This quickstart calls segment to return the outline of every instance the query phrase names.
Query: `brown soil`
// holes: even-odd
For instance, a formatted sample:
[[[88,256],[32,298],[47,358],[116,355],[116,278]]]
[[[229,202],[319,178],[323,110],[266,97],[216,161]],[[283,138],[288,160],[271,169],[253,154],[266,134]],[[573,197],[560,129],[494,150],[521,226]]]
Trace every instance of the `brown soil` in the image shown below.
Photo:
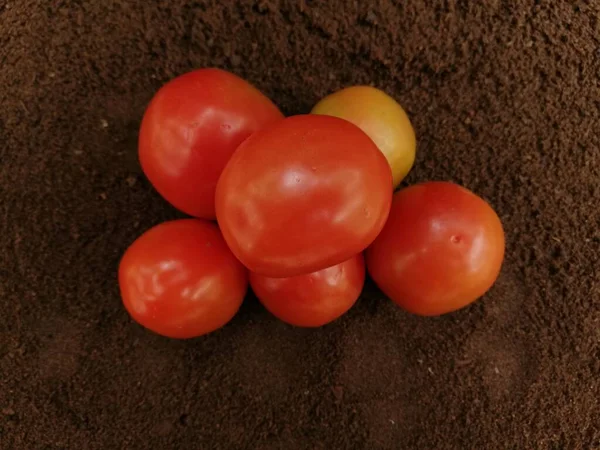
[[[77,1],[0,0],[0,448],[5,449],[498,449],[600,449],[600,85],[600,3],[591,0],[377,1]],[[115,272],[121,253],[145,228],[178,215],[156,194],[141,173],[136,154],[137,129],[145,107],[158,86],[175,75],[202,66],[220,66],[245,77],[269,94],[288,114],[306,112],[322,95],[349,84],[371,83],[394,95],[409,111],[419,138],[418,161],[407,183],[430,179],[455,180],[479,193],[496,207],[507,231],[507,254],[501,278],[485,298],[465,310],[440,318],[416,318],[395,307],[370,284],[352,312],[329,326],[315,330],[294,329],[274,320],[250,297],[232,323],[209,337],[183,342],[159,338],[133,323],[120,304]]]

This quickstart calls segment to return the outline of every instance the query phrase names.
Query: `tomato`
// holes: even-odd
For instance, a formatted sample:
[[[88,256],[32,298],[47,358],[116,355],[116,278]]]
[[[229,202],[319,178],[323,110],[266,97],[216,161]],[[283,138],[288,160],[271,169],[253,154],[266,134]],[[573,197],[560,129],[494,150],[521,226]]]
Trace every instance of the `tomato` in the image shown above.
[[[366,252],[366,261],[369,274],[382,291],[396,303],[408,311],[420,315],[428,316],[439,315],[460,309],[479,298],[493,285],[499,274],[504,257],[505,241],[503,229],[500,219],[488,203],[467,189],[450,182],[427,182],[398,191],[394,196],[389,218],[382,232]]]
[[[342,263],[313,273],[286,278],[270,278],[250,272],[250,285],[258,298],[268,311],[281,320],[289,324],[302,327],[318,327],[331,322],[346,313],[356,302],[362,290],[365,279],[365,270],[364,257],[361,253]]]
[[[176,208],[194,217],[209,219],[215,219],[214,199],[216,184],[223,168],[239,144],[254,132],[282,118],[282,114],[272,102],[252,85],[233,74],[219,69],[209,68],[189,72],[170,81],[157,92],[145,112],[140,128],[138,152],[143,171],[156,190]]]
[[[416,137],[411,123],[404,109],[391,97],[381,90],[368,86],[352,86],[336,92],[324,98],[314,106],[311,112],[315,114],[321,114],[339,117],[354,123],[369,135],[385,156],[392,170],[394,187],[397,187],[409,172],[414,163],[416,150]]]
[[[287,118],[251,136],[237,150],[225,168],[217,186],[216,197],[217,218],[225,239],[233,252],[241,262],[253,272],[270,277],[287,277],[309,273],[338,264],[363,251],[375,238],[383,227],[391,206],[392,186],[391,171],[384,157],[369,137],[356,126],[339,118],[315,115],[301,115]]]
[[[247,271],[228,249],[215,223],[194,219],[182,219],[163,223],[152,228],[139,237],[126,251],[119,265],[119,285],[124,306],[135,321],[158,334],[174,338],[192,338],[211,332],[225,325],[237,312],[249,287]]]

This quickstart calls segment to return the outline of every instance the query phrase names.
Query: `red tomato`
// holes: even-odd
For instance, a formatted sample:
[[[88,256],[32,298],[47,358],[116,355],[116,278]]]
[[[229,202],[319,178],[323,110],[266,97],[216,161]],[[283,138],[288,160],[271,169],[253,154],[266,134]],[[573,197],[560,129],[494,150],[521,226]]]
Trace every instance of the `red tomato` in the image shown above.
[[[223,168],[239,144],[254,132],[282,118],[282,114],[272,102],[252,85],[237,76],[222,70],[210,68],[193,71],[178,77],[165,84],[156,94],[149,105],[142,120],[139,138],[139,157],[143,171],[158,192],[176,208],[192,216],[208,219],[215,219],[214,198],[216,184]]]
[[[132,318],[143,326],[159,334],[174,338],[192,338],[211,332],[225,325],[237,312],[247,291],[248,283],[247,271],[228,249],[215,223],[193,219],[184,219],[167,222],[153,227],[136,240],[126,251],[120,263],[119,272],[119,282],[123,303]]]
[[[449,182],[428,182],[404,189],[395,193],[389,218],[382,232],[366,252],[367,267],[370,275],[383,292],[400,306],[412,313],[427,316],[439,315],[457,310],[478,299],[493,285],[499,274],[504,257],[505,239],[501,221],[490,205],[469,190]]]
[[[239,147],[224,170],[217,186],[216,197],[217,218],[225,239],[233,252],[244,265],[254,272],[271,277],[287,277],[309,273],[338,264],[363,251],[375,238],[382,228],[388,215],[392,197],[392,177],[390,168],[385,158],[370,138],[356,126],[342,119],[321,115],[303,115],[288,118],[254,134]]]
[[[318,327],[331,322],[346,313],[356,302],[362,290],[365,279],[365,269],[364,258],[362,253],[342,263],[313,273],[287,278],[271,278],[253,273],[250,274],[250,285],[258,298],[268,311],[281,320],[292,325],[303,327]]]

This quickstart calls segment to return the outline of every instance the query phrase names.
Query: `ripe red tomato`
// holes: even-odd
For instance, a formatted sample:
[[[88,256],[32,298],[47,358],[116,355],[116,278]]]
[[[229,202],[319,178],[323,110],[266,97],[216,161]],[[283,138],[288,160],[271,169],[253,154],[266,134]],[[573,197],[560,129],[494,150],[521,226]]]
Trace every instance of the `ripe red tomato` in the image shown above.
[[[478,299],[493,285],[499,274],[504,257],[505,239],[501,221],[490,205],[469,190],[449,182],[427,182],[398,191],[394,196],[389,218],[382,232],[366,252],[366,257],[368,272],[384,293],[400,306],[412,313],[427,316],[439,315],[457,310]]]
[[[239,144],[257,130],[283,118],[282,114],[270,100],[249,83],[233,74],[219,69],[210,68],[193,71],[175,78],[163,86],[156,94],[149,105],[142,120],[139,138],[139,158],[143,171],[158,192],[176,208],[192,216],[208,219],[215,219],[214,200],[216,184],[223,168]]]
[[[302,115],[287,118],[251,136],[237,150],[225,168],[217,186],[216,197],[217,218],[225,239],[233,252],[244,265],[254,272],[271,277],[287,277],[309,273],[338,264],[363,251],[375,238],[382,228],[388,215],[392,197],[392,177],[390,168],[385,158],[370,138],[356,126],[342,119],[321,115]]]
[[[183,219],[168,222],[155,226],[143,234],[126,250],[119,267],[119,283],[124,306],[135,321],[158,334],[174,338],[192,338],[211,332],[225,325],[237,312],[247,291],[248,283],[247,271],[228,249],[215,223],[193,219]]]
[[[253,273],[250,274],[250,285],[258,298],[268,311],[281,320],[292,325],[303,327],[318,327],[331,322],[346,313],[356,302],[362,290],[365,279],[365,270],[364,257],[361,253],[346,261],[334,266],[309,274],[286,278],[271,278]]]

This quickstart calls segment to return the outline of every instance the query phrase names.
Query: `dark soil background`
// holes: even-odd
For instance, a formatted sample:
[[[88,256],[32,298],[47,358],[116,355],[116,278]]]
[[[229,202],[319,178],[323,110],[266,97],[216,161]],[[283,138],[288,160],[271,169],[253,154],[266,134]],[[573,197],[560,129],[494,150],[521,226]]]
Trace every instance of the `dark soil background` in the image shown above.
[[[600,3],[594,0],[378,1],[166,1],[68,1],[0,0],[0,449],[492,449],[599,449],[600,443]],[[183,342],[156,337],[131,321],[120,303],[116,274],[120,255],[139,234],[159,222],[179,216],[148,184],[137,163],[137,130],[144,108],[161,84],[185,71],[206,66],[226,68],[256,84],[288,114],[307,112],[324,95],[349,84],[370,83],[392,94],[408,110],[418,136],[418,160],[406,183],[432,179],[455,180],[483,196],[498,210],[507,234],[507,255],[500,279],[483,299],[462,311],[439,318],[419,318],[401,311],[369,284],[352,312],[329,326],[314,330],[296,329],[276,321],[251,297],[230,325],[210,336]]]

